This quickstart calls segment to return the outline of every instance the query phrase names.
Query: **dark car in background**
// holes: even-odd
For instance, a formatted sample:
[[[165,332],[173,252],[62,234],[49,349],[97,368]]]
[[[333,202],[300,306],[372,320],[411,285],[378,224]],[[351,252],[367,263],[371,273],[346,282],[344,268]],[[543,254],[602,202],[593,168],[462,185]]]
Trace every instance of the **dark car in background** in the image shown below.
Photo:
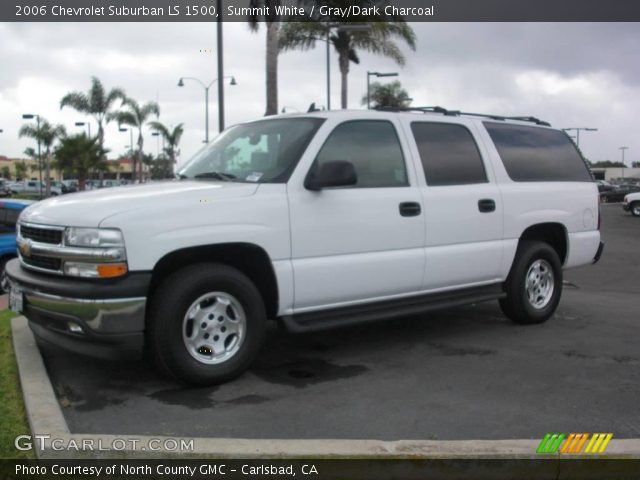
[[[9,197],[12,195],[12,191],[7,180],[3,178],[0,178],[0,197]]]
[[[34,202],[29,200],[13,199],[0,200],[0,294],[8,292],[8,286],[5,271],[5,266],[8,261],[17,256],[16,231],[16,224],[19,216],[22,210]]]
[[[603,203],[615,203],[622,202],[624,198],[627,194],[632,193],[640,192],[640,185],[636,184],[630,184],[626,184],[614,185],[614,188],[610,190],[600,192],[600,198]]]

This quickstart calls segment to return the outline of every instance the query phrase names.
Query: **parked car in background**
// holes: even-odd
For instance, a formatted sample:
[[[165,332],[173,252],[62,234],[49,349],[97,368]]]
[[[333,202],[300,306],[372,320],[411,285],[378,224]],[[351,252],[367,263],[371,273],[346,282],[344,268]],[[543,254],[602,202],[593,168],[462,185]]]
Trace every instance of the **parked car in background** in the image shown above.
[[[614,186],[610,183],[604,180],[597,180],[596,183],[598,187],[598,190],[600,193],[613,190]]]
[[[11,188],[9,186],[10,182],[5,179],[0,179],[0,197],[10,197],[12,194]]]
[[[70,193],[67,187],[63,182],[59,181],[51,181],[51,186],[52,190],[55,186],[55,188],[60,190],[62,194]]]
[[[71,179],[67,180],[63,180],[61,183],[67,188],[68,192],[68,193],[72,193],[78,191],[78,181],[74,179]]]
[[[13,199],[9,200],[4,200],[0,201],[0,293],[8,293],[8,284],[5,272],[5,266],[8,261],[17,256],[16,231],[16,225],[20,212],[29,205],[35,202],[28,200]]]
[[[13,182],[11,185],[11,189],[13,193],[18,194],[22,194],[35,197],[38,197],[46,191],[46,186],[43,182],[42,187],[39,181],[31,180],[26,180],[21,182]],[[60,187],[52,185],[50,191],[52,196],[62,195],[62,191]]]
[[[600,195],[601,201],[604,203],[611,203],[622,202],[627,194],[638,192],[640,192],[640,185],[630,184],[622,184],[620,185],[615,185],[613,189],[609,191],[601,192]]]
[[[633,216],[640,217],[640,192],[628,194],[624,197],[622,206],[625,211],[630,211]]]

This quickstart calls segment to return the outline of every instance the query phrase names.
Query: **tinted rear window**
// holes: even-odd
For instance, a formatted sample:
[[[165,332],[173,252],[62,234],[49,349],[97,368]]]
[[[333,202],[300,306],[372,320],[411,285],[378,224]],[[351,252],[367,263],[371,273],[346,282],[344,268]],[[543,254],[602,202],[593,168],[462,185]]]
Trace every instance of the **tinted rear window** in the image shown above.
[[[522,182],[549,181],[572,181],[591,182],[592,179],[586,166],[574,144],[563,132],[544,128],[489,122],[483,122],[495,145],[510,178],[515,181]]]
[[[430,186],[460,185],[486,183],[487,179],[483,162],[473,137],[467,128],[461,125],[440,123],[412,122],[411,127],[421,159],[427,183]]]

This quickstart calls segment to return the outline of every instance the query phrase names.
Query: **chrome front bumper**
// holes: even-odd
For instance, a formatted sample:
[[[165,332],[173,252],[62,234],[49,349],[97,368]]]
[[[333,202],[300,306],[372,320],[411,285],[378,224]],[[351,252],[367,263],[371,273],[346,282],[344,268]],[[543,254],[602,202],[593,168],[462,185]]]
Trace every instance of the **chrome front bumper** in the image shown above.
[[[22,291],[25,307],[35,309],[45,314],[69,318],[69,329],[74,322],[84,331],[88,328],[93,332],[106,334],[115,333],[121,333],[134,330],[142,330],[144,326],[146,299],[145,297],[94,300],[63,297],[40,292],[14,284],[18,289]],[[75,333],[80,333],[79,329],[75,328],[69,331]],[[9,279],[13,289],[14,283]]]
[[[9,262],[6,269],[7,277],[12,289],[10,297],[19,298],[20,312],[26,316],[31,328],[39,339],[79,353],[106,358],[123,358],[140,357],[144,344],[144,331],[145,321],[147,278],[127,278],[101,285],[94,282],[81,282],[28,272],[21,267],[17,259]],[[127,292],[145,295],[127,296],[120,298],[102,298],[106,295],[112,294],[118,297]],[[96,298],[78,298],[72,295],[98,297]]]

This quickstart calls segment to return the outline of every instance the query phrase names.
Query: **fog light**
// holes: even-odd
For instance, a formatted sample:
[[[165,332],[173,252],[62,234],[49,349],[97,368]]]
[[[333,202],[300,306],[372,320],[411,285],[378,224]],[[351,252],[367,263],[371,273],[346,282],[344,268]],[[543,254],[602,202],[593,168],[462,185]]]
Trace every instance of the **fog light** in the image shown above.
[[[77,324],[72,322],[68,322],[68,330],[72,333],[77,333],[82,334],[83,332],[83,330],[81,326]]]
[[[94,263],[72,262],[65,262],[64,269],[65,275],[88,278],[111,278],[125,275],[128,271],[126,263],[121,262],[117,263]]]

